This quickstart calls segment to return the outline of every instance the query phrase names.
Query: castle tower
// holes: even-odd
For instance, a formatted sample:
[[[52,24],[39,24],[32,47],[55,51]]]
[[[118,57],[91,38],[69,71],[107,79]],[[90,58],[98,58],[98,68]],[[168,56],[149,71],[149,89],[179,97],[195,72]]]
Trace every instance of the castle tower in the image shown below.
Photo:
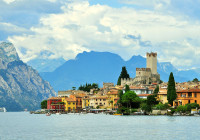
[[[152,74],[158,74],[157,71],[157,53],[156,53],[150,52],[152,53],[147,53],[146,56],[146,60],[147,64],[146,67],[151,69]]]

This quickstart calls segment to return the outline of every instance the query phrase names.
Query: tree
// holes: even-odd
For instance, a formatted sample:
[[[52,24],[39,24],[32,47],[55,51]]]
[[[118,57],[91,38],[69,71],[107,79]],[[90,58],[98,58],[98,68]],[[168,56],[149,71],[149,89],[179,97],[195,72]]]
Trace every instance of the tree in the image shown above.
[[[158,85],[155,89],[153,94],[156,95],[157,95],[159,91],[159,87]]]
[[[131,91],[130,90],[130,88],[127,84],[125,87],[125,92]]]
[[[101,108],[100,107],[99,104],[96,108],[97,109]]]
[[[200,81],[196,78],[194,78],[192,82],[198,82]]]
[[[134,91],[129,91],[125,93],[122,97],[122,102],[126,104],[128,108],[129,107],[131,109],[133,104],[136,103],[136,104],[141,102],[141,100]]]
[[[72,90],[76,90],[76,87],[72,87]]]
[[[118,79],[117,85],[121,85],[121,78],[130,78],[130,77],[127,71],[125,65],[123,68],[122,66],[122,70],[120,75]]]
[[[173,106],[173,102],[177,97],[175,85],[175,82],[174,77],[172,72],[171,71],[169,78],[167,92],[167,97],[168,103],[172,106]]]
[[[155,95],[151,95],[147,96],[147,102],[146,100],[147,104],[147,105],[151,106],[155,105],[159,103],[156,99],[157,96]]]
[[[142,109],[145,113],[146,115],[146,112],[151,112],[152,111],[152,107],[146,103],[142,103],[141,106],[141,111]]]
[[[41,103],[41,109],[47,109],[47,100],[43,100]]]

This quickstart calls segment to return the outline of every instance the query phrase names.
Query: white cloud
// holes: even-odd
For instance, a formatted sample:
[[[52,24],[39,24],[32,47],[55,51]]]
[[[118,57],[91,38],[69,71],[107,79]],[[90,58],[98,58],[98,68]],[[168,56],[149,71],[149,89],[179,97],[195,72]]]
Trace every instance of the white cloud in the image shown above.
[[[6,3],[9,4],[17,0],[2,0]]]
[[[188,66],[200,64],[198,61],[194,61],[198,56],[199,54],[197,50],[200,46],[195,44],[200,36],[200,26],[199,22],[193,22],[179,16],[165,14],[147,10],[136,10],[132,8],[114,8],[104,5],[90,5],[87,1],[77,2],[73,2],[67,3],[60,8],[64,11],[62,13],[56,14],[43,15],[40,19],[40,24],[30,29],[33,34],[25,34],[21,36],[13,36],[8,38],[17,48],[19,51],[23,48],[27,49],[26,55],[20,53],[21,58],[26,61],[27,61],[37,56],[41,51],[48,50],[54,53],[54,58],[59,57],[64,57],[66,60],[74,58],[80,52],[93,50],[96,51],[110,51],[121,55],[124,59],[128,59],[133,55],[137,55],[139,54],[145,56],[146,51],[158,51],[159,59],[162,61],[169,60],[176,66],[181,67],[186,64],[182,62],[187,62]],[[163,0],[155,4],[167,4],[171,1]],[[188,57],[193,53],[195,53],[192,57]],[[192,37],[192,41],[187,39]],[[158,5],[156,6],[161,7],[162,5]]]

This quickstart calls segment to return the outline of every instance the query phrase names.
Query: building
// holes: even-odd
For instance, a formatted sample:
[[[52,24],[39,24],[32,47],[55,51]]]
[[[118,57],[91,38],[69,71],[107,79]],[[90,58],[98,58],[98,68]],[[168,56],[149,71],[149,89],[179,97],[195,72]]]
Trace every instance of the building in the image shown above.
[[[103,81],[103,88],[107,88],[114,87],[114,83],[104,83]]]
[[[81,112],[82,108],[82,97],[86,95],[73,94],[69,96],[71,97],[69,98],[71,98],[76,101],[76,112]]]
[[[189,103],[195,103],[200,104],[200,89],[186,89],[188,90],[183,90],[177,91],[177,97],[175,101],[173,102],[173,106],[185,105]]]
[[[85,109],[90,109],[91,108],[90,105],[90,97],[88,96],[84,96],[82,99],[82,108]]]
[[[116,109],[117,109],[117,100],[119,99],[118,97],[118,93],[119,91],[117,89],[113,89],[109,91],[106,95],[108,96],[109,104],[109,108],[113,110]]]
[[[137,95],[144,94],[153,94],[154,88],[142,87],[130,86],[129,89],[130,87],[130,91],[134,91]],[[123,93],[125,93],[125,89],[123,89]]]
[[[49,110],[51,112],[64,112],[65,111],[65,107],[63,101],[62,103],[62,98],[60,97],[52,97],[48,99],[47,100],[47,110]]]
[[[90,102],[90,106],[93,108],[105,109],[109,108],[109,101],[107,96],[93,96],[95,97],[91,97]]]
[[[138,97],[142,99],[147,99],[148,96],[153,94],[139,94]]]
[[[64,91],[58,91],[58,97],[70,97],[71,94],[87,94],[87,92],[80,90],[68,90]]]
[[[167,88],[161,89],[160,87],[160,89],[157,96],[157,100],[162,103],[164,103],[162,104],[168,103],[167,96]]]
[[[76,112],[76,100],[71,98],[66,97],[62,97],[62,102],[64,102],[65,108],[65,112]]]
[[[126,79],[122,78],[121,80],[121,84],[122,86],[129,85],[129,86],[133,85],[146,84],[146,85],[154,83],[160,83],[160,76],[157,72],[157,53],[156,53],[150,52],[152,53],[147,53],[146,55],[147,65],[146,63],[146,68],[136,68],[136,77],[134,78],[130,78]]]

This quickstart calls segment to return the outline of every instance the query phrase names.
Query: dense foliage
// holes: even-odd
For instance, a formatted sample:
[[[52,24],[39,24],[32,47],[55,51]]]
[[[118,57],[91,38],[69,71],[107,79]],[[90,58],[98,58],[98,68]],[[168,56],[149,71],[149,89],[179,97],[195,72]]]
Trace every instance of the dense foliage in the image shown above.
[[[43,100],[41,103],[41,109],[47,109],[47,100]]]
[[[159,110],[165,110],[169,108],[169,104],[167,103],[164,104],[160,103],[156,105],[155,108]]]
[[[175,82],[174,77],[172,72],[171,71],[169,78],[168,84],[167,95],[167,99],[170,105],[173,106],[173,102],[177,97],[175,86]]]
[[[198,82],[200,81],[196,78],[194,78],[192,82]]]
[[[122,97],[122,102],[125,104],[127,104],[125,105],[131,109],[132,107],[137,108],[139,107],[141,100],[134,91],[127,91],[127,93],[126,91]]]
[[[90,92],[90,89],[99,89],[99,88],[98,84],[94,83],[92,84],[88,84],[86,83],[85,85],[81,85],[79,88],[79,90],[86,91],[86,92]]]
[[[124,95],[122,90],[119,90],[118,95],[119,99],[117,103],[118,107],[118,113],[122,113],[129,114],[135,112],[137,112],[137,108],[139,108],[142,101],[142,99],[140,99],[134,91],[130,91],[130,89],[128,85],[127,84],[125,88],[125,92]]]
[[[120,75],[118,79],[117,85],[121,85],[121,78],[130,78],[130,77],[126,69],[126,67],[122,67],[122,70]]]
[[[155,89],[153,94],[156,95],[157,95],[159,91],[159,87],[158,85]]]
[[[199,108],[199,104],[195,103],[190,103],[192,104],[181,105],[177,107],[176,111],[179,112],[185,113],[186,112],[190,112],[192,108],[193,109]]]

